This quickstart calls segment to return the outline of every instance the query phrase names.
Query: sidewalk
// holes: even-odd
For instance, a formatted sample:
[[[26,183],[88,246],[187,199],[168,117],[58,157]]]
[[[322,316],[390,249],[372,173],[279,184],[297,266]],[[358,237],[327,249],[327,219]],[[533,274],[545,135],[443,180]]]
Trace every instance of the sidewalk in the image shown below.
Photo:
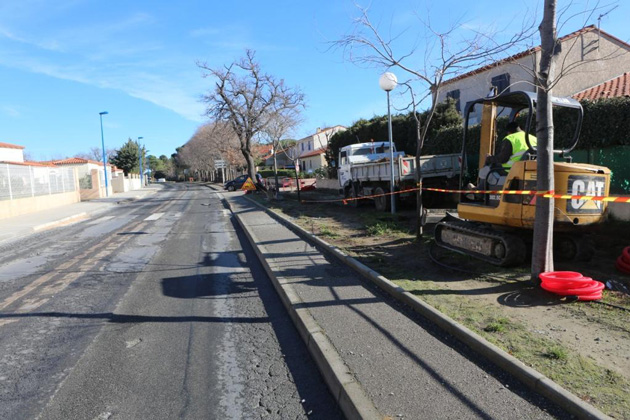
[[[542,395],[580,418],[606,418],[603,414],[545,377],[403,290],[382,276],[331,246],[297,227],[289,220],[270,213],[240,194],[224,194],[225,199],[250,241],[317,364],[328,386],[347,418],[498,418],[502,419],[568,417],[567,413],[550,406],[536,394]],[[501,368],[485,369],[480,361],[472,362],[469,350],[462,352],[462,342]],[[398,306],[371,285],[370,281],[427,319],[421,319]],[[501,369],[510,373],[521,382],[506,378]],[[444,332],[450,333],[461,342],[445,336]],[[442,330],[436,333],[435,324]]]
[[[133,201],[154,193],[163,188],[161,184],[151,184],[150,186],[137,190],[121,193],[117,193],[105,198],[98,199],[76,203],[10,218],[4,219],[0,219],[0,246],[5,244],[24,237],[33,233],[77,222],[94,216],[105,211],[112,206],[124,201]]]

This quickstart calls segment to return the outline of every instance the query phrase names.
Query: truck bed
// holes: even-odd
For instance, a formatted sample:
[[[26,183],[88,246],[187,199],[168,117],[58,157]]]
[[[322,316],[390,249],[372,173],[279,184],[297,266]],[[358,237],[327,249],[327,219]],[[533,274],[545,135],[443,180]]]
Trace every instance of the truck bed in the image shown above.
[[[448,154],[444,155],[431,155],[421,157],[422,178],[443,177],[451,178],[459,174],[460,169],[459,154]],[[357,164],[351,168],[352,180],[363,182],[370,181],[388,181],[390,178],[390,162],[388,158],[377,161]],[[416,166],[415,157],[408,157],[395,158],[394,165],[394,178],[396,182],[411,180],[415,180],[415,176]]]

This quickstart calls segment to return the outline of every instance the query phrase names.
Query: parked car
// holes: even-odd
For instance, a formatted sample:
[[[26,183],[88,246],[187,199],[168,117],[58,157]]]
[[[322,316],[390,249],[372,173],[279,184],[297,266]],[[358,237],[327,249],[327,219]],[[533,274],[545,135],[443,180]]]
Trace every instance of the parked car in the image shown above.
[[[229,191],[234,191],[240,189],[249,177],[248,173],[243,175],[241,175],[234,179],[229,181],[224,184],[224,189],[228,190]]]

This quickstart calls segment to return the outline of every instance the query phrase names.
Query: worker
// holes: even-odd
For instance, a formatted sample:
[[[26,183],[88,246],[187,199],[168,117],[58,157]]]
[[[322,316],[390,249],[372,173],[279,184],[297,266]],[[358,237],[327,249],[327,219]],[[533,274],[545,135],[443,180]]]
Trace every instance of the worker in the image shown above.
[[[522,130],[517,122],[513,121],[508,124],[507,127],[508,135],[503,139],[499,153],[493,156],[491,155],[487,156],[485,164],[486,166],[501,165],[506,172],[510,170],[514,162],[521,160],[522,157],[529,148],[525,138],[525,132]],[[530,134],[529,141],[531,146],[534,147],[537,145],[537,141],[535,137]]]
[[[502,175],[507,175],[515,161],[520,161],[529,148],[525,138],[525,133],[516,121],[512,121],[506,127],[508,133],[501,142],[499,152],[494,155],[487,155],[485,162],[485,166],[479,170],[479,189],[482,190],[486,189],[486,180],[490,171],[495,171]],[[535,147],[538,143],[536,137],[529,135],[530,146]],[[475,185],[469,184],[468,189],[475,189]],[[494,180],[498,182],[498,177]]]

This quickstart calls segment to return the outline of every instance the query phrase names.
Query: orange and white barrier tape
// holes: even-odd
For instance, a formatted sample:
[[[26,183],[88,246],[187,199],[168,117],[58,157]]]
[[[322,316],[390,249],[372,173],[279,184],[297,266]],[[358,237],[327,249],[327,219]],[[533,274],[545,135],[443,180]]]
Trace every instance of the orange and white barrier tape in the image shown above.
[[[548,191],[524,190],[452,190],[432,188],[423,188],[423,190],[450,193],[463,193],[468,194],[472,193],[479,194],[487,194],[502,195],[506,194],[519,195],[527,195],[538,196],[546,198],[552,198],[578,200],[585,200],[609,202],[630,202],[630,197],[620,196],[602,196],[580,195],[556,194],[554,190]]]
[[[445,193],[483,194],[504,195],[520,195],[537,196],[547,198],[551,198],[577,200],[584,200],[608,202],[617,202],[630,203],[630,196],[602,196],[580,195],[556,194],[554,190],[548,191],[524,190],[459,190],[432,188],[425,188],[422,191],[431,191]],[[412,188],[403,190],[381,194],[349,198],[326,200],[302,200],[303,203],[330,202],[343,202],[344,205],[347,205],[349,201],[353,201],[393,195],[412,192],[420,190],[420,188]]]

